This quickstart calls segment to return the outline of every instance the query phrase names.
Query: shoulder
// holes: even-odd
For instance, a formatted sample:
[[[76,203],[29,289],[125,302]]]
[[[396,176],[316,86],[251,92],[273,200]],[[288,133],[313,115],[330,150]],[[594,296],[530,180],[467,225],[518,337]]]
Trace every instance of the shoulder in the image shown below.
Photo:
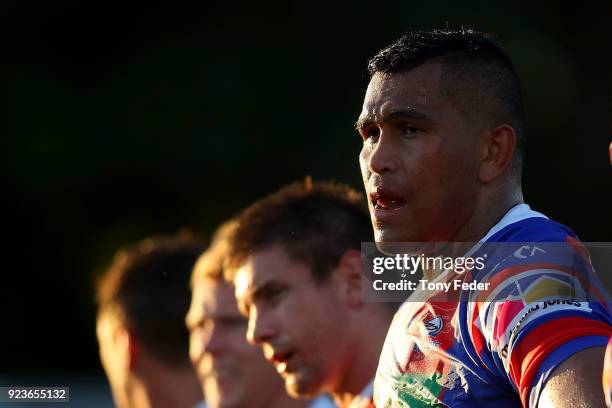
[[[567,226],[544,217],[529,217],[513,223],[506,226],[489,238],[487,242],[565,242],[568,237],[578,239],[577,235]]]

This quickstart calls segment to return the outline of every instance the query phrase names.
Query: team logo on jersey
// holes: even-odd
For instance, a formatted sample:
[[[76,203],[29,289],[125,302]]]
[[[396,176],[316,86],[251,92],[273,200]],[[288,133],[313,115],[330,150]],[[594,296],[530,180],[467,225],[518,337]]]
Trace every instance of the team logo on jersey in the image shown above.
[[[429,336],[434,336],[441,332],[444,324],[443,319],[439,316],[437,316],[429,320],[425,321],[424,320],[424,324]]]

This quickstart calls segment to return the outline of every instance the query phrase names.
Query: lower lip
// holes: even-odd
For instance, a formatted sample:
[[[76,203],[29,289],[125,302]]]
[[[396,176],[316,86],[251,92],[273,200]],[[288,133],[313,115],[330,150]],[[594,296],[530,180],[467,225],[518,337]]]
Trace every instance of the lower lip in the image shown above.
[[[371,214],[373,219],[377,221],[385,221],[390,220],[396,218],[402,214],[406,208],[406,204],[403,204],[401,207],[393,209],[372,209]]]
[[[286,373],[286,374],[290,373],[290,369],[289,365],[291,360],[294,356],[292,354],[289,358],[277,364],[276,365],[276,370],[278,374],[281,374]]]
[[[282,374],[286,372],[287,366],[287,362],[282,362],[276,365],[276,370],[278,374]]]

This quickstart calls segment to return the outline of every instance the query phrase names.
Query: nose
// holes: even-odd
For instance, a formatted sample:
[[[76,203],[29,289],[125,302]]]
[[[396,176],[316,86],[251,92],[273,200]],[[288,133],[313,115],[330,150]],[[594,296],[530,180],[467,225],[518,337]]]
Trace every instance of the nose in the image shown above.
[[[255,345],[261,344],[270,341],[276,337],[277,333],[274,322],[274,318],[271,313],[263,313],[255,309],[250,309],[247,333],[247,339],[250,344]]]
[[[396,172],[398,168],[398,148],[400,147],[393,143],[393,139],[383,128],[377,141],[366,144],[362,150],[362,159],[364,160],[369,172],[379,174]]]

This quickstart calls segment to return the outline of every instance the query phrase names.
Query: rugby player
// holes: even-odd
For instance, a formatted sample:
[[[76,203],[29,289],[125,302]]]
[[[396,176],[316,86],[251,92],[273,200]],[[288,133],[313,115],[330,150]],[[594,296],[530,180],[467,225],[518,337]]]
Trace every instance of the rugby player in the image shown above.
[[[519,81],[509,58],[490,37],[470,30],[410,32],[369,60],[370,80],[356,127],[364,142],[359,159],[376,240],[382,244],[389,242],[561,242],[573,247],[580,271],[589,270],[589,262],[574,232],[524,205],[521,184],[524,141],[523,116]],[[547,258],[535,258],[520,265],[511,263],[501,270],[509,278],[496,280],[497,286],[483,302],[468,293],[460,294],[470,302],[440,302],[416,292],[401,306],[388,332],[375,379],[374,398],[377,408],[434,406],[447,407],[537,407],[604,406],[600,375],[605,345],[611,332],[610,315],[603,296],[592,302],[558,299],[568,275],[566,265],[556,265]],[[536,282],[552,283],[543,289]],[[537,264],[546,261],[546,270]]]
[[[210,247],[198,260],[194,268],[191,282],[192,288],[192,299],[186,322],[190,332],[190,357],[198,373],[205,394],[208,407],[213,408],[301,408],[307,406],[309,402],[290,398],[285,391],[281,380],[266,362],[259,349],[248,344],[246,340],[247,320],[239,313],[236,303],[233,286],[223,279],[224,262],[228,254],[228,236],[235,226],[234,222],[228,222],[219,228]],[[317,407],[331,407],[331,403],[326,404],[322,401],[317,401]]]
[[[150,238],[132,248],[118,252],[112,264],[100,280],[97,290],[98,311],[96,328],[101,361],[109,381],[116,406],[120,408],[149,408],[162,407],[193,408],[202,398],[201,389],[195,372],[188,359],[188,333],[182,322],[189,306],[189,279],[193,265],[205,247],[187,236]]]
[[[388,303],[363,303],[361,293],[361,242],[371,239],[371,224],[363,196],[348,187],[331,183],[312,183],[308,181],[287,186],[247,208],[238,218],[238,225],[232,238],[229,277],[236,284],[236,295],[241,310],[249,319],[247,336],[250,342],[261,346],[267,359],[284,380],[286,389],[292,396],[301,397],[330,393],[339,407],[371,407],[372,383],[385,334],[395,309]]]

